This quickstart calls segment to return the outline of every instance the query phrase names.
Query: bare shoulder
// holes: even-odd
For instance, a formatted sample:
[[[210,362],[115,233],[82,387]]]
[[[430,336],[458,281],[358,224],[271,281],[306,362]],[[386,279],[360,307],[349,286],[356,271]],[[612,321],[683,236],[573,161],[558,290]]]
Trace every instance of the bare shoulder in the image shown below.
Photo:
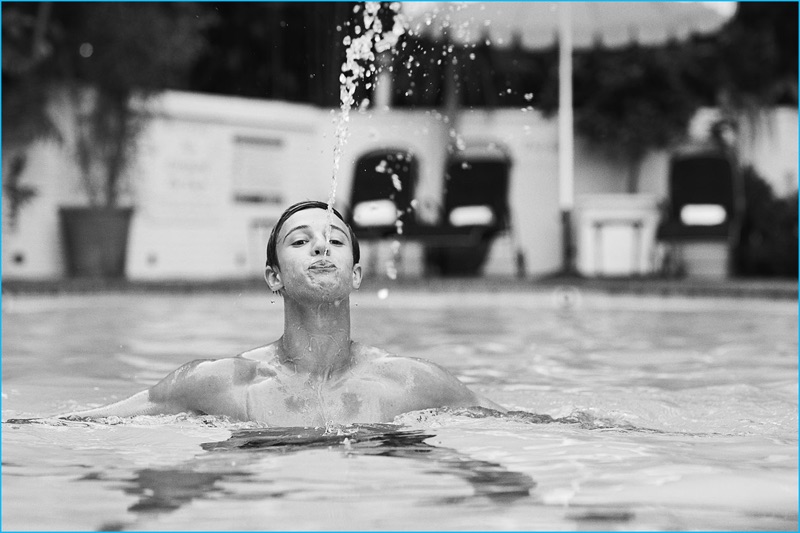
[[[248,419],[246,392],[249,386],[260,381],[272,378],[276,374],[266,363],[237,356],[213,360],[196,360],[182,366],[149,389],[149,400],[160,407],[161,412],[173,412],[188,411],[216,415],[224,415],[243,420]]]
[[[276,374],[267,364],[240,356],[226,358],[195,360],[180,367],[151,388],[151,397],[156,400],[180,398],[189,398],[199,394],[205,396],[215,393],[226,392],[232,387],[246,385],[258,379]]]
[[[277,354],[277,349],[278,341],[274,341],[273,343],[246,351],[239,354],[235,357],[264,362],[270,362],[274,360]]]
[[[378,348],[359,344],[357,353],[359,357],[360,375],[367,378],[391,382],[399,386],[407,396],[415,398],[423,407],[442,406],[462,407],[481,406],[502,410],[502,407],[475,393],[468,388],[453,374],[438,364],[425,359],[399,356]]]
[[[354,343],[354,347],[357,351],[357,356],[361,365],[368,369],[380,370],[399,373],[414,373],[421,372],[439,376],[459,381],[450,372],[437,364],[427,360],[420,358],[401,356],[394,354],[383,349],[358,343]]]

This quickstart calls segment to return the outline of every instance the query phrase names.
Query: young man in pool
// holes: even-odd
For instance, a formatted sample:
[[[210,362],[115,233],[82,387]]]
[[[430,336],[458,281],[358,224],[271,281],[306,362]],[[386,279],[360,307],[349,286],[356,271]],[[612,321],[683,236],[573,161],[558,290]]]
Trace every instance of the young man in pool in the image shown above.
[[[443,368],[422,359],[402,357],[351,340],[349,295],[361,285],[360,251],[357,239],[338,211],[329,217],[325,202],[307,201],[290,206],[278,220],[269,238],[265,276],[269,288],[284,298],[284,334],[277,341],[230,358],[193,361],[179,368],[151,388],[119,402],[99,408],[62,415],[72,417],[95,417],[170,414],[192,412],[260,422],[273,426],[322,426],[328,424],[391,422],[398,414],[427,408],[480,406],[500,410],[504,409],[473,392]]]

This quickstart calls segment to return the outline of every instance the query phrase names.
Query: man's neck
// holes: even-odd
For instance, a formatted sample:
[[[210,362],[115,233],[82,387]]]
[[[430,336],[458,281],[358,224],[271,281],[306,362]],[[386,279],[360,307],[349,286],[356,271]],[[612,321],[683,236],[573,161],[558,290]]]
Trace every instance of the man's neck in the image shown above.
[[[349,298],[338,302],[306,305],[287,298],[284,308],[285,319],[284,334],[280,341],[281,349],[280,362],[298,373],[302,373],[321,380],[328,380],[347,370],[352,365]]]

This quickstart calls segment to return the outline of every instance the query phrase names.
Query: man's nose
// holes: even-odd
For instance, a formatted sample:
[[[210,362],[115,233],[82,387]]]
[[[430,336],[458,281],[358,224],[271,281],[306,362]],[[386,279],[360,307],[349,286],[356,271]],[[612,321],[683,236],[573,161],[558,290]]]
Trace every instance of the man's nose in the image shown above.
[[[316,237],[314,241],[312,249],[312,254],[316,256],[317,255],[321,255],[326,252],[326,245],[327,243],[325,237]],[[328,254],[330,253],[330,250],[327,250]]]

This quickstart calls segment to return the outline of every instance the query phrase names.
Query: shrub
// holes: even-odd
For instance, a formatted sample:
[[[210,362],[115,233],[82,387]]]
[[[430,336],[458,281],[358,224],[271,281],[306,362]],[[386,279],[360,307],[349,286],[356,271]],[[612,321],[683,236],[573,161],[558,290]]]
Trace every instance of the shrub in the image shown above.
[[[777,198],[772,188],[752,167],[745,167],[742,173],[746,202],[741,231],[741,236],[734,257],[736,273],[741,276],[764,277],[798,277],[798,197],[797,192],[785,198]]]

